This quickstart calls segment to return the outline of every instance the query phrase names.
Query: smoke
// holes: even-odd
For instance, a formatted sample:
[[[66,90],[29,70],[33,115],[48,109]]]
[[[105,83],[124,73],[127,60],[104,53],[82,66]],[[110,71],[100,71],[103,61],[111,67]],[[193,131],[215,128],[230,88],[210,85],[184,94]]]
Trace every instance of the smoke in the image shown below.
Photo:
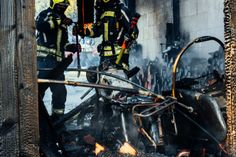
[[[143,58],[142,45],[137,44],[131,51],[130,56],[130,67],[138,66],[141,70],[136,76],[132,78],[134,82],[147,88],[151,90],[156,93],[160,94],[164,91],[170,90],[172,85],[172,70],[175,59],[181,50],[180,47],[169,47],[161,52],[156,52],[156,58]],[[224,53],[221,47],[220,49],[218,44],[214,42],[203,42],[205,43],[197,44],[192,46],[185,52],[180,61],[178,65],[177,72],[177,80],[185,78],[193,78],[200,77],[204,75],[212,73],[213,70],[217,70],[222,76],[224,73]],[[204,82],[205,80],[200,81]]]

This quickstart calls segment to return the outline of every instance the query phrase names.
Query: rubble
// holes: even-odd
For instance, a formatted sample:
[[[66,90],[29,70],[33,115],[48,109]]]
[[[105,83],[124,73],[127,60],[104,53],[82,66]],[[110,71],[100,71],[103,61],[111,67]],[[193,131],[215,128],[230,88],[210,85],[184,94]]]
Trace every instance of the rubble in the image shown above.
[[[105,152],[104,152],[98,155],[98,157],[134,157],[130,155],[126,155],[114,154],[114,152],[111,152],[107,151]],[[147,153],[141,152],[137,154],[137,157],[169,157],[164,155],[163,154],[157,153]]]

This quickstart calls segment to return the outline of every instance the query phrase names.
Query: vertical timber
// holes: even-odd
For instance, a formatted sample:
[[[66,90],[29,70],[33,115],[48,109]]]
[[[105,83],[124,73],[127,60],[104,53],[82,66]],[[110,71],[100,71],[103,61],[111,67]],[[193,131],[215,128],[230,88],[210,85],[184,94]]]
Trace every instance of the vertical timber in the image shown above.
[[[225,26],[225,71],[226,77],[225,75],[226,85],[227,109],[227,124],[228,128],[227,141],[227,148],[230,155],[231,156],[236,157],[236,105],[236,83],[235,85],[236,79],[236,0],[225,0],[224,3],[224,7],[225,19],[224,18]]]
[[[1,0],[0,3],[0,156],[39,156],[38,145],[39,141],[38,114],[37,88],[36,77],[36,64],[34,31],[34,0]],[[225,4],[225,56],[225,66],[227,97],[227,123],[228,127],[227,144],[228,150],[232,156],[236,156],[236,83],[236,0],[224,0]]]
[[[32,156],[36,157],[39,156],[39,137],[38,114],[37,85],[36,64],[35,41],[34,15],[35,11],[34,4],[34,0],[1,0],[0,3],[0,82],[0,152],[0,156]]]

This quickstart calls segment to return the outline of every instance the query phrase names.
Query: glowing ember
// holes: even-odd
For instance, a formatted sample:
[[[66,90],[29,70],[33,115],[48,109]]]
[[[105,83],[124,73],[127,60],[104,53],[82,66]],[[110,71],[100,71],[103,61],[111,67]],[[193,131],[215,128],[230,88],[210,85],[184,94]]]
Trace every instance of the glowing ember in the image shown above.
[[[96,157],[101,151],[102,153],[105,149],[103,146],[97,143],[95,145],[95,151]]]
[[[128,143],[126,141],[123,146],[122,145],[119,151],[119,153],[124,154],[128,154],[134,156],[138,155],[137,154],[136,150]]]
[[[179,152],[176,157],[189,157],[190,153],[190,151],[188,150],[183,150]]]

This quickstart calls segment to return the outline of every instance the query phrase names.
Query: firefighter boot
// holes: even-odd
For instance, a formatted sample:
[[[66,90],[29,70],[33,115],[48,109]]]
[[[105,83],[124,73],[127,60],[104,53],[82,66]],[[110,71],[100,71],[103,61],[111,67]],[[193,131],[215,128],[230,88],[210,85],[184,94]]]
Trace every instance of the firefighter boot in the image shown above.
[[[64,109],[58,109],[52,108],[52,112],[51,119],[52,123],[53,123],[61,119],[64,114]]]

